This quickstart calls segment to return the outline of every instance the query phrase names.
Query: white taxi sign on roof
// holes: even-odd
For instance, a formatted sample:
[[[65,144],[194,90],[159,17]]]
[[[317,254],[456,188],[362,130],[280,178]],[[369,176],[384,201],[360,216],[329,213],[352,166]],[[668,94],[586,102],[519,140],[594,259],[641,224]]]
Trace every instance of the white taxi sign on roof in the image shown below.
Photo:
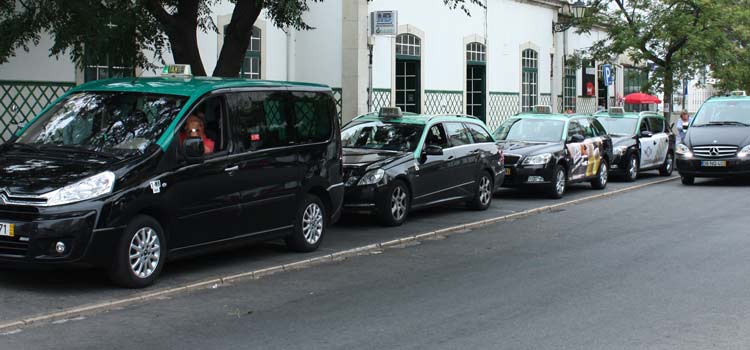
[[[402,116],[402,112],[400,108],[401,107],[381,107],[378,117],[382,119],[390,119],[401,118]]]
[[[625,111],[623,107],[610,107],[608,110],[608,114],[613,115],[624,115],[625,113]]]
[[[745,91],[741,90],[738,90],[730,92],[730,96],[747,96]]]
[[[550,114],[552,113],[551,108],[551,106],[545,105],[536,105],[532,107],[532,112],[538,114]]]
[[[172,65],[168,65],[163,67],[161,74],[161,76],[171,76],[188,77],[192,76],[191,66],[182,64],[176,64]]]

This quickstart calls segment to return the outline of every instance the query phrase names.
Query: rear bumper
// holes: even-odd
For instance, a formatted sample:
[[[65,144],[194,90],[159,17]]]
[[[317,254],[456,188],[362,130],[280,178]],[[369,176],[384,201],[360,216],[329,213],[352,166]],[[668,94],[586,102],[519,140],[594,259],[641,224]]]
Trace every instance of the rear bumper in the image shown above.
[[[729,158],[713,159],[692,158],[687,159],[679,155],[676,160],[676,168],[680,175],[684,176],[701,177],[720,177],[743,176],[750,176],[750,159],[744,159],[736,157]],[[702,161],[726,161],[726,167],[708,167],[702,165]]]

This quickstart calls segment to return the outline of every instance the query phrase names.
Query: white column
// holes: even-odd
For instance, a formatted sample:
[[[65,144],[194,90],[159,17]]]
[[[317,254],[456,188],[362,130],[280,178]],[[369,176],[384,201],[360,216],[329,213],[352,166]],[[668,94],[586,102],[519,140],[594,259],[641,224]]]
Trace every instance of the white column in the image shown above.
[[[343,110],[342,117],[344,123],[359,115],[367,112],[368,61],[367,38],[367,25],[368,9],[366,0],[345,0],[343,4],[342,45],[342,76]]]

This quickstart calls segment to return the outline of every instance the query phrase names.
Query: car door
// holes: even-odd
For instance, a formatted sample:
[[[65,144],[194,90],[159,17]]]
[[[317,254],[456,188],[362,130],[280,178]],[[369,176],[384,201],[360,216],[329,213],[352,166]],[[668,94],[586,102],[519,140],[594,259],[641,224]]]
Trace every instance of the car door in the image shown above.
[[[293,139],[294,129],[290,119],[290,94],[284,89],[271,89],[273,90],[237,92],[227,96],[231,116],[235,120],[234,139],[238,152],[230,158],[230,165],[234,171],[231,181],[238,187],[241,207],[240,235],[262,234],[290,228],[296,208],[296,195],[300,189],[300,172],[298,148]]]
[[[590,178],[597,176],[598,174],[602,159],[606,151],[605,138],[597,130],[595,123],[599,123],[592,118],[587,117],[578,119],[584,132],[585,141],[584,141],[587,151],[588,156],[585,177]]]
[[[639,123],[638,135],[639,139],[640,157],[640,168],[648,168],[654,165],[656,161],[656,142],[652,136],[644,137],[643,132],[646,131],[651,132],[650,128],[650,124],[648,118],[642,117]]]
[[[156,184],[152,181],[152,191],[161,191],[155,188],[160,185],[167,190],[176,211],[176,227],[171,229],[170,242],[172,248],[182,248],[219,240],[230,237],[238,232],[239,208],[239,194],[235,185],[229,158],[234,150],[230,138],[229,125],[224,96],[216,96],[203,101],[190,115],[207,114],[207,120],[216,120],[217,128],[205,134],[216,134],[214,152],[205,155],[203,160],[192,164],[183,159],[178,160],[178,167],[166,180]],[[175,136],[175,147],[180,148],[181,130]]]
[[[452,198],[468,196],[473,194],[474,190],[474,184],[476,180],[476,171],[478,156],[477,145],[473,143],[469,131],[463,123],[459,122],[444,122],[446,134],[451,147],[444,153],[447,155],[446,162],[447,173],[451,178],[451,186],[450,190],[445,191],[445,198]]]
[[[652,139],[655,146],[654,161],[653,166],[659,166],[665,162],[668,152],[670,141],[664,119],[657,117],[648,117],[649,125],[650,129],[653,134]]]
[[[444,155],[426,155],[422,152],[415,166],[415,179],[413,185],[414,189],[413,202],[414,205],[422,205],[434,202],[441,198],[443,190],[451,186],[451,179],[447,176],[446,159],[448,157],[445,153],[450,146],[442,123],[435,123],[428,127],[424,142],[420,148],[423,150],[430,145],[441,147],[444,151]]]
[[[566,141],[566,147],[568,154],[568,173],[569,180],[574,181],[582,179],[585,176],[588,165],[588,156],[587,149],[584,142],[572,142],[572,136],[577,135],[584,136],[584,131],[577,119],[571,119],[568,123],[568,132]]]

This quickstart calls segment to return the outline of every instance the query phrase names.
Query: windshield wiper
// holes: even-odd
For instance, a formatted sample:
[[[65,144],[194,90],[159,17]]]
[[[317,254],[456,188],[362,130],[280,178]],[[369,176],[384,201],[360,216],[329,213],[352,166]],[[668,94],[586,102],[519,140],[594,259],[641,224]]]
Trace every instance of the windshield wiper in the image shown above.
[[[735,125],[750,126],[750,124],[740,122],[736,121],[712,121],[706,124],[703,124],[700,126],[705,125]]]
[[[37,145],[20,143],[12,143],[11,146],[15,148],[20,149],[27,151],[31,151],[36,153],[39,152],[39,148]]]
[[[81,154],[84,154],[96,156],[101,158],[116,159],[121,159],[122,157],[110,152],[100,151],[83,148],[75,146],[67,145],[50,145],[43,148],[46,150],[70,152]]]

